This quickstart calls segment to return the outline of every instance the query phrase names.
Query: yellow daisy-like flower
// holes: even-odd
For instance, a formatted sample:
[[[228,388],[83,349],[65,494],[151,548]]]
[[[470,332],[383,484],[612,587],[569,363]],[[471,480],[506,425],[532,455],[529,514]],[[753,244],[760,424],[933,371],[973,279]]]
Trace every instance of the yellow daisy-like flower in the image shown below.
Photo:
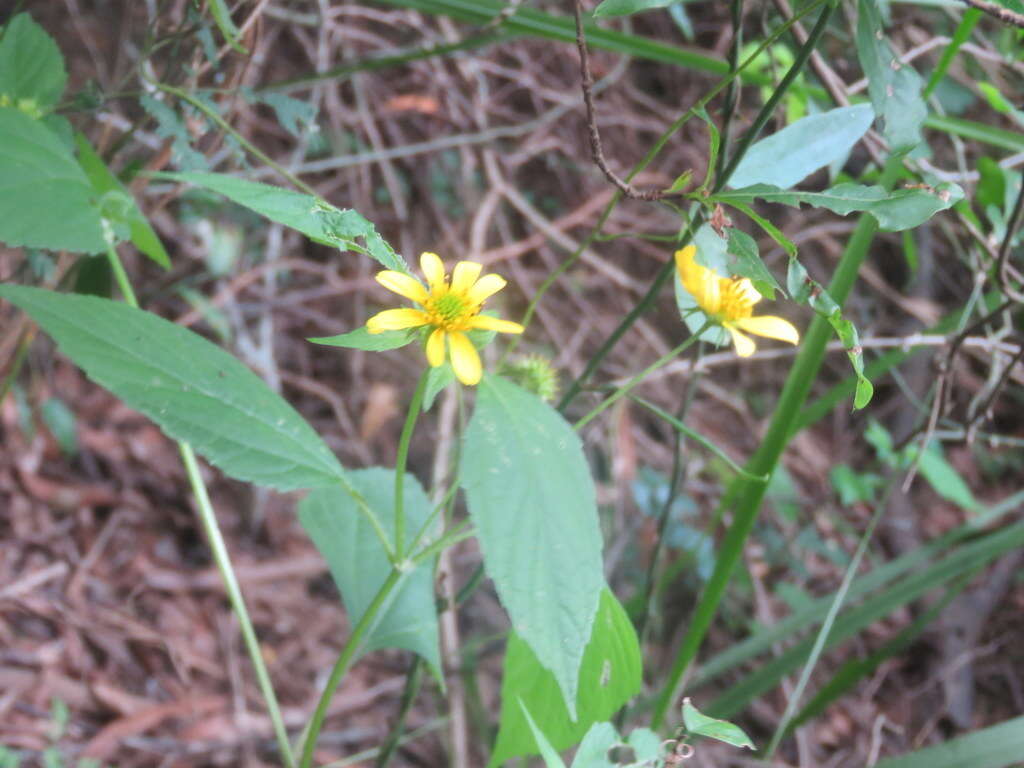
[[[449,282],[441,259],[434,253],[424,252],[420,258],[421,269],[427,280],[428,289],[412,276],[396,271],[386,270],[376,274],[376,280],[387,289],[415,302],[421,309],[410,308],[385,310],[368,319],[366,327],[370,334],[420,327],[433,327],[426,344],[426,356],[431,366],[436,367],[445,363],[447,346],[455,374],[463,384],[473,386],[481,380],[482,367],[478,351],[464,332],[475,329],[518,334],[524,330],[520,324],[480,314],[483,302],[506,285],[506,280],[495,274],[480,276],[482,265],[474,262],[464,261],[456,263]]]
[[[747,278],[737,279],[723,278],[712,270],[697,263],[695,258],[697,250],[695,246],[689,245],[675,253],[677,273],[683,286],[692,296],[701,310],[712,320],[719,323],[730,333],[738,355],[746,358],[755,352],[755,342],[742,332],[784,341],[793,344],[799,343],[799,332],[789,321],[777,316],[752,316],[754,304],[761,300],[762,296]]]

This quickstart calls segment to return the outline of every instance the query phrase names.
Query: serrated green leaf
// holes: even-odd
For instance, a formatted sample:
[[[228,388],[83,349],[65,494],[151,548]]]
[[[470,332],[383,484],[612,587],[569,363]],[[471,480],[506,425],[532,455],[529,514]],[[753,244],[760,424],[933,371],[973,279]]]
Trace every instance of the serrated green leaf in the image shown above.
[[[75,135],[79,163],[97,194],[103,195],[109,192],[118,192],[126,196],[130,204],[125,212],[124,221],[129,230],[131,239],[139,250],[155,262],[166,269],[170,267],[170,261],[161,241],[131,196],[130,192],[106,166],[84,136],[80,133]]]
[[[712,718],[702,714],[691,702],[689,698],[685,698],[683,702],[682,711],[684,726],[690,734],[702,736],[724,742],[733,746],[754,749],[754,744],[746,734],[737,726],[727,721]]]
[[[760,257],[756,241],[744,232],[733,227],[729,227],[726,250],[727,256],[727,267],[730,275],[737,275],[748,278],[752,281],[757,291],[770,300],[774,300],[776,289],[782,290],[777,282]]]
[[[298,519],[327,563],[346,607],[350,627],[358,622],[390,573],[392,566],[382,545],[369,522],[359,511],[351,494],[340,488],[320,488],[311,492],[298,506]],[[376,622],[364,641],[360,653],[385,648],[400,648],[419,654],[430,666],[436,677],[442,679],[433,583],[434,558],[407,574],[380,611]],[[389,539],[394,540],[394,470],[380,468],[354,470],[349,475],[350,483],[375,513]],[[408,474],[404,477],[403,508],[406,518],[406,546],[431,514],[432,504],[416,478]]]
[[[393,331],[386,331],[376,334],[370,334],[364,326],[352,331],[334,336],[328,337],[309,337],[307,341],[318,344],[330,346],[358,349],[368,351],[384,351],[396,349],[403,347],[415,340],[417,333],[405,330]]]
[[[709,199],[731,205],[735,203],[750,205],[755,199],[796,207],[803,203],[828,209],[842,216],[861,211],[869,213],[878,221],[881,230],[896,231],[917,227],[939,211],[948,209],[963,198],[964,192],[957,184],[943,183],[931,188],[907,188],[888,192],[879,186],[864,186],[845,182],[823,192],[809,192],[784,190],[768,185],[756,185],[732,191],[722,192]]]
[[[729,179],[729,187],[740,188],[758,184],[766,184],[786,189],[796,184],[815,171],[845,157],[871,126],[874,119],[874,112],[869,104],[858,104],[808,116],[753,144]]]
[[[105,250],[100,214],[95,204],[95,192],[67,146],[41,123],[14,109],[0,107],[0,240],[13,247],[23,246],[91,253]]]
[[[624,610],[607,587],[602,593],[600,605],[590,640],[585,650],[580,668],[577,707],[578,718],[573,722],[560,694],[559,686],[551,672],[544,668],[531,648],[515,633],[510,634],[503,675],[501,720],[496,744],[489,765],[496,766],[515,756],[535,753],[530,732],[515,702],[522,700],[538,718],[545,735],[557,749],[565,749],[578,742],[592,724],[607,720],[640,690],[642,661],[635,631]]]
[[[676,3],[681,0],[604,0],[594,9],[593,14],[594,18],[624,16],[655,9],[665,8]]]
[[[0,105],[20,108],[27,112],[30,105],[34,105],[39,113],[49,112],[59,101],[65,89],[67,77],[62,54],[52,37],[26,13],[19,13],[8,22],[0,40]]]
[[[191,443],[195,450],[232,477],[285,491],[346,483],[344,470],[318,435],[293,408],[236,358],[194,333],[157,316],[120,303],[94,297],[56,293],[28,286],[0,285],[0,296],[21,308],[58,342],[62,352],[86,371],[89,377],[153,420],[171,437]]]
[[[604,585],[601,532],[597,514],[595,490],[579,437],[559,413],[539,398],[500,377],[485,375],[478,387],[476,408],[464,439],[460,476],[467,503],[483,552],[484,563],[516,631],[554,675],[572,717],[576,717],[579,670]]]
[[[856,33],[856,45],[859,58],[869,84],[869,94],[875,113],[883,119],[883,134],[894,154],[903,154],[922,142],[922,127],[928,115],[927,106],[921,96],[924,83],[912,66],[900,62],[885,37],[881,18],[874,1],[860,0],[858,4],[858,19]]]
[[[405,272],[409,270],[403,259],[380,237],[372,223],[353,210],[339,209],[316,197],[282,188],[220,174],[202,172],[154,173],[155,177],[189,183],[220,194],[276,222],[297,230],[316,242],[368,254],[389,269]],[[357,237],[363,239],[365,247],[356,242]]]

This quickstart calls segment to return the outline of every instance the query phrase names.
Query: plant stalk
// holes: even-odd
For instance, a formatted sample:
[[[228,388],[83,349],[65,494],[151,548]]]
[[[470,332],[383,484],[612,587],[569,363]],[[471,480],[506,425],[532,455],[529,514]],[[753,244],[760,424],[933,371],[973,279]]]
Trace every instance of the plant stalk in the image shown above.
[[[394,550],[396,562],[400,562],[404,554],[405,544],[404,481],[410,443],[417,419],[421,409],[431,368],[426,368],[421,375],[409,405],[405,422],[401,434],[397,452],[395,471],[394,504]]]

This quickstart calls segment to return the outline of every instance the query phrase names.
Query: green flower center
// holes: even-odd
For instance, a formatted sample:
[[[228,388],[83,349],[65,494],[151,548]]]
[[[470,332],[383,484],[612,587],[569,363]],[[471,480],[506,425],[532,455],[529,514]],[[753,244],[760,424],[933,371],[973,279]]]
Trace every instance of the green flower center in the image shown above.
[[[463,297],[457,294],[448,292],[428,302],[426,309],[430,315],[431,324],[450,330],[455,330],[455,326],[466,320],[471,313],[472,308],[468,305]]]

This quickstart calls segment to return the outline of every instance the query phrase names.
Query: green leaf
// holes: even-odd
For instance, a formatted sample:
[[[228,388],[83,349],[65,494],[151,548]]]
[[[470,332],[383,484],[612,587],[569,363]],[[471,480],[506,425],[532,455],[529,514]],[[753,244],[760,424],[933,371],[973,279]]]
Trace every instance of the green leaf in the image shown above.
[[[679,2],[681,0],[604,0],[593,10],[593,16],[597,18],[604,17],[625,16],[648,10],[664,8]]]
[[[967,768],[1006,768],[1019,765],[1021,757],[1024,753],[1024,716],[1022,716],[904,755],[880,760],[875,768]]]
[[[968,486],[958,472],[949,464],[937,448],[925,450],[921,455],[919,465],[919,470],[922,475],[939,495],[966,510],[970,511],[978,508],[978,504]]]
[[[67,78],[62,54],[52,37],[26,13],[20,13],[12,18],[3,30],[0,42],[0,105],[19,107],[26,112],[35,111],[37,116],[50,111],[59,101],[64,91]]]
[[[59,343],[62,352],[86,371],[89,377],[153,420],[171,437],[191,443],[195,450],[232,477],[285,491],[347,482],[343,468],[318,435],[293,408],[236,358],[194,333],[157,316],[120,303],[94,297],[63,294],[22,286],[0,285],[0,295],[25,311]]]
[[[842,315],[841,309],[824,287],[810,277],[806,270],[796,258],[790,258],[787,273],[787,288],[792,298],[799,303],[810,305],[813,310],[827,320],[842,343],[857,379],[854,400],[854,408],[859,410],[869,403],[873,395],[873,386],[864,373],[863,352],[856,327]]]
[[[485,568],[493,581],[514,628],[555,677],[572,717],[576,718],[578,675],[604,584],[601,533],[597,514],[595,490],[579,437],[559,413],[536,396],[497,376],[485,376],[478,387],[476,408],[465,436],[459,474],[483,553]]]
[[[557,749],[565,749],[578,742],[592,724],[609,719],[640,689],[642,660],[635,631],[624,610],[611,592],[606,587],[602,592],[599,610],[581,663],[577,696],[577,720],[573,721],[560,694],[559,685],[550,671],[544,668],[537,656],[515,632],[510,634],[504,665],[501,720],[497,740],[489,765],[496,766],[515,756],[534,753],[530,732],[515,703],[522,700],[538,718],[545,735]]]
[[[837,108],[824,113],[808,116],[753,144],[729,179],[729,187],[740,188],[758,184],[767,184],[786,189],[796,184],[815,171],[845,157],[871,126],[874,119],[874,112],[869,104]]]
[[[823,192],[809,192],[784,190],[768,185],[757,185],[720,193],[709,199],[727,204],[739,203],[750,205],[755,199],[796,207],[803,203],[828,209],[842,216],[861,211],[870,213],[878,222],[881,230],[896,231],[917,227],[936,213],[949,208],[963,198],[964,192],[957,184],[945,183],[925,188],[906,188],[887,193],[881,186],[864,186],[851,183],[843,183]]]
[[[923,81],[913,68],[900,62],[885,37],[881,19],[874,0],[859,0],[856,39],[857,52],[869,84],[869,94],[875,113],[882,118],[884,127],[883,134],[895,154],[903,154],[922,142],[922,127],[928,115],[927,107],[921,96]]]
[[[401,348],[415,340],[417,333],[410,331],[386,331],[376,334],[370,334],[364,326],[352,331],[334,336],[328,337],[309,337],[307,341],[318,344],[330,346],[351,348],[369,351],[383,351]]]
[[[237,52],[247,55],[249,52],[239,41],[239,31],[232,19],[228,8],[224,0],[209,0],[209,8],[211,13],[218,28],[228,44]]]
[[[337,487],[314,489],[298,506],[298,519],[327,563],[346,607],[350,627],[358,622],[393,568],[384,549],[368,520],[358,510],[353,495]],[[426,660],[437,677],[442,679],[433,583],[434,558],[406,575],[380,612],[376,623],[364,642],[361,653],[384,648],[401,648],[418,654]],[[349,475],[351,484],[377,516],[390,540],[394,540],[394,470],[380,468],[353,470]],[[432,504],[416,478],[408,473],[404,479],[403,502],[407,525],[406,546],[412,543],[412,537],[426,521],[432,510]]]
[[[128,226],[131,239],[139,250],[155,262],[166,269],[170,267],[170,261],[161,241],[133,199],[130,192],[106,166],[84,136],[80,133],[75,135],[79,163],[97,194],[101,196],[109,192],[116,192],[128,197],[130,205],[124,217],[124,223]]]
[[[565,768],[564,764],[557,752],[548,741],[541,730],[537,726],[525,704],[520,700],[518,704],[527,723],[536,744],[537,751],[542,757],[545,763],[546,768]]]
[[[74,414],[63,401],[58,398],[49,398],[41,405],[41,415],[44,422],[56,440],[64,454],[73,455],[78,452],[78,447],[76,419]]]
[[[621,740],[614,726],[608,722],[599,722],[593,724],[587,731],[575,753],[571,768],[618,768],[617,764],[612,762],[608,758],[608,753],[611,748],[621,744]]]
[[[456,380],[455,372],[450,362],[446,360],[442,365],[430,368],[422,406],[422,412],[425,413],[431,409],[436,398],[444,389]]]
[[[727,230],[728,236],[726,249],[727,257],[727,266],[729,274],[749,278],[753,283],[758,292],[770,300],[775,300],[775,289],[782,290],[777,282],[760,257],[756,241],[744,232],[730,226]]]
[[[691,702],[689,698],[685,698],[683,702],[682,711],[684,725],[689,734],[702,736],[724,742],[733,746],[754,749],[754,744],[746,734],[737,726],[727,721],[712,718],[702,714]]]
[[[152,174],[157,178],[186,182],[218,193],[276,222],[297,230],[316,242],[369,255],[389,269],[405,272],[409,271],[404,261],[380,236],[370,222],[353,210],[339,209],[316,197],[282,188],[220,174],[193,171],[193,172]],[[357,237],[363,239],[365,247],[356,242]]]
[[[13,247],[23,246],[92,253],[105,250],[100,214],[94,202],[95,193],[92,186],[67,147],[41,123],[14,109],[0,107],[0,239]]]

